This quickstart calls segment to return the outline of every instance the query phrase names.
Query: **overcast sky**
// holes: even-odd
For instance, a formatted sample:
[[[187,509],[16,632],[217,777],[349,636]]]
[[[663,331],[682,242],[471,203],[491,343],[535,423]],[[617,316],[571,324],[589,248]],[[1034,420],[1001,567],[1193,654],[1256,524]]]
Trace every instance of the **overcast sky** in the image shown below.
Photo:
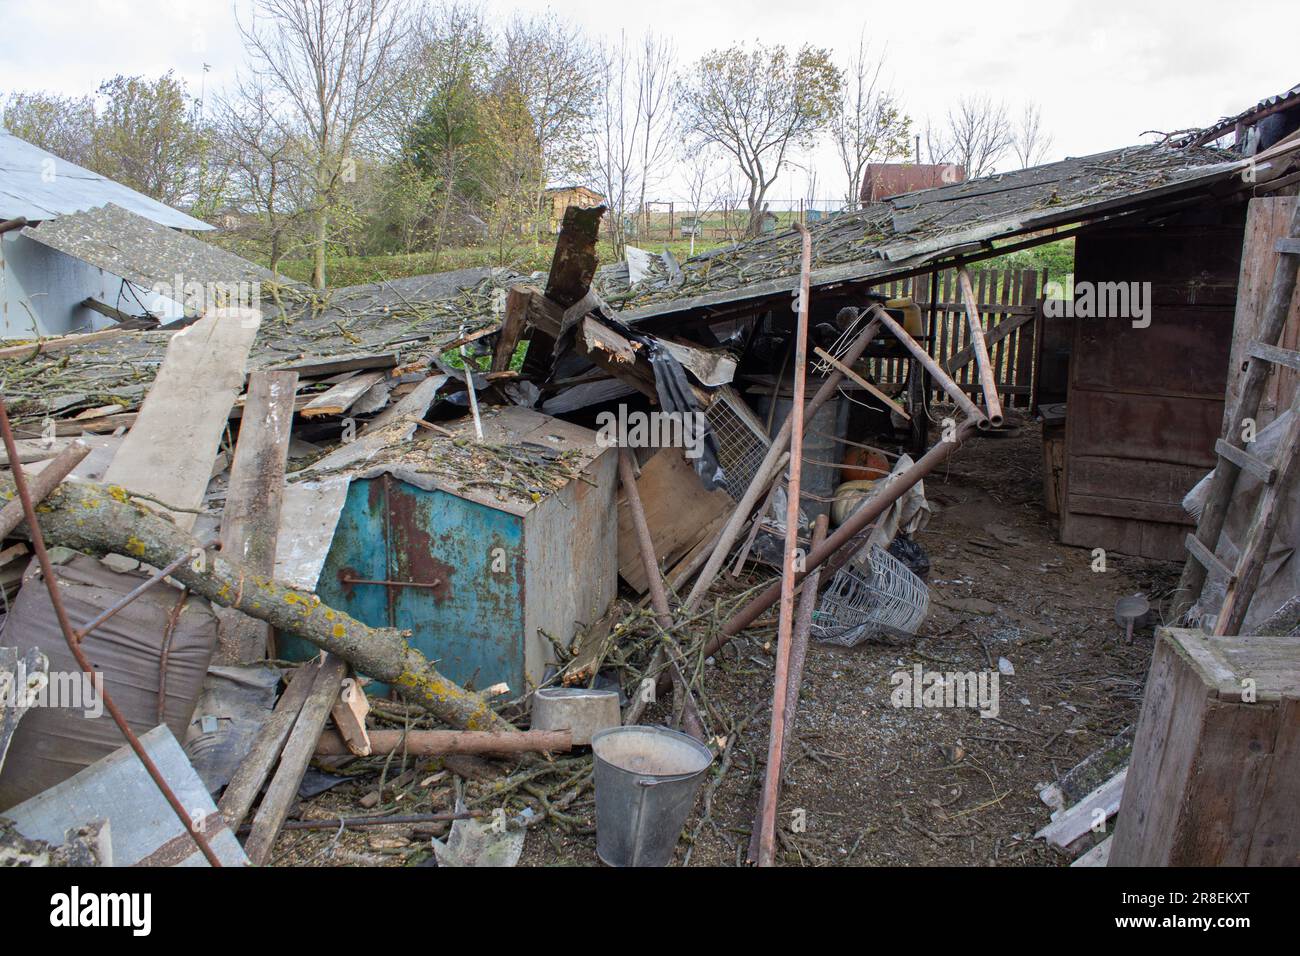
[[[937,1],[873,3],[864,0],[573,0],[490,0],[483,5],[494,14],[551,9],[594,34],[640,33],[649,27],[672,36],[683,62],[738,41],[827,45],[846,61],[863,26],[872,40],[887,45],[887,70],[905,108],[923,128],[925,116],[939,118],[957,95],[981,91],[1016,108],[1028,98],[1038,102],[1055,143],[1049,158],[1085,154],[1142,141],[1142,132],[1202,126],[1300,82],[1300,2],[1296,0],[1178,0],[984,0],[978,3]],[[231,0],[0,0],[0,95],[16,89],[46,89],[74,95],[92,92],[102,80],[118,73],[156,75],[173,68],[197,95],[205,82],[208,92],[229,82],[244,63]],[[817,151],[819,195],[839,195],[843,178],[830,149]],[[805,194],[806,174],[792,170],[772,190],[773,197]]]

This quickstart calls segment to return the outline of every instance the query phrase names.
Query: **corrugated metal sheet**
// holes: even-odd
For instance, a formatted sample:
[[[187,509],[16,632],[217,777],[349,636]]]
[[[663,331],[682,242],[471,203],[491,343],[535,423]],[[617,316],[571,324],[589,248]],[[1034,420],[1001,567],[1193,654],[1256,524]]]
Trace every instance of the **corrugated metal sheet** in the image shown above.
[[[27,142],[0,128],[0,220],[24,217],[33,222],[42,221],[112,203],[166,227],[198,231],[211,230],[212,226],[169,207],[130,188],[56,156]]]
[[[166,227],[114,204],[64,216],[23,230],[22,234],[38,243],[95,266],[145,289],[163,286],[168,296],[196,312],[208,304],[208,285],[260,284],[280,281],[292,287],[301,284],[279,279],[269,270],[210,243]]]

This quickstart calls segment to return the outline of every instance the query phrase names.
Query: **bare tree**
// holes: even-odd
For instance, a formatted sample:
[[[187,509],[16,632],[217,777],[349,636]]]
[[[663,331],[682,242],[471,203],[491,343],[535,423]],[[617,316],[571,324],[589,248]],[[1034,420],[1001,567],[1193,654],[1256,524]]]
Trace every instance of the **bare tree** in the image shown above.
[[[277,272],[280,261],[293,250],[290,243],[302,228],[304,218],[311,205],[310,171],[301,136],[290,126],[286,112],[260,76],[240,78],[232,94],[217,99],[216,131],[231,177],[233,203],[238,210],[255,212],[258,224],[253,236],[264,248],[271,270]]]
[[[256,0],[251,20],[238,26],[257,73],[282,94],[304,129],[314,180],[314,261],[312,279],[316,288],[324,288],[331,207],[344,183],[355,177],[356,159],[352,154],[360,132],[378,109],[398,79],[396,65],[399,50],[407,35],[407,20],[399,11],[398,0]]]
[[[969,95],[961,98],[948,112],[944,123],[937,127],[927,123],[925,137],[931,163],[951,162],[960,166],[969,180],[994,172],[998,162],[1012,146],[1013,130],[1005,104],[994,101],[986,95]]]
[[[639,176],[640,180],[639,207],[648,231],[649,221],[646,206],[647,189],[664,179],[663,167],[671,157],[675,146],[676,131],[673,76],[675,63],[675,52],[672,41],[648,31],[643,38],[637,65],[637,125],[641,148]]]
[[[609,211],[605,218],[605,227],[617,258],[623,256],[626,240],[625,218],[629,215],[643,182],[638,173],[638,162],[641,157],[641,87],[627,42],[626,34],[620,33],[618,41],[606,44],[599,51],[599,79],[591,135],[594,165]]]
[[[785,47],[757,45],[751,50],[738,46],[706,55],[679,81],[678,92],[683,125],[701,142],[717,144],[731,156],[748,185],[746,201],[749,214],[747,233],[753,237],[760,233],[766,193],[785,166],[790,147],[810,147],[831,116],[842,89],[842,73],[832,62],[830,50],[805,46],[792,55]]]
[[[864,30],[860,33],[857,51],[850,61],[842,94],[831,122],[831,131],[847,180],[846,199],[848,208],[855,208],[860,196],[866,168],[869,164],[906,156],[909,152],[912,121],[901,109],[895,94],[880,81],[885,61],[884,53],[873,55]]]
[[[1012,133],[1011,147],[1021,167],[1026,168],[1042,164],[1053,144],[1053,136],[1042,126],[1041,109],[1038,104],[1027,100]]]
[[[549,13],[529,18],[517,16],[507,23],[501,39],[502,50],[498,71],[498,95],[518,99],[531,117],[539,180],[534,186],[538,211],[548,180],[581,176],[586,164],[582,146],[586,134],[600,66],[599,55],[577,27]]]
[[[718,187],[724,177],[719,171],[721,157],[716,146],[708,145],[699,149],[686,149],[680,161],[694,222],[690,235],[690,254],[694,255],[696,238],[704,238],[703,225],[710,213],[719,208],[724,198],[723,190]]]

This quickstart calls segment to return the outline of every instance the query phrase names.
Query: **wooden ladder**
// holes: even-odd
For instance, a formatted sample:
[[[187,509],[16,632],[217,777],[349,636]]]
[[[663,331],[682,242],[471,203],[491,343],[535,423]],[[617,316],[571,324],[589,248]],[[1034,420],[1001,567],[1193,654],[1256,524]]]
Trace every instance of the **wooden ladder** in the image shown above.
[[[1246,451],[1242,428],[1246,419],[1257,418],[1271,366],[1280,365],[1300,371],[1300,353],[1279,347],[1300,267],[1300,201],[1296,203],[1289,236],[1278,240],[1275,249],[1279,254],[1258,340],[1250,343],[1240,398],[1223,436],[1215,445],[1218,462],[1196,533],[1187,535],[1186,544],[1189,554],[1179,585],[1180,613],[1198,596],[1210,569],[1226,578],[1226,594],[1215,625],[1214,635],[1238,634],[1261,575],[1280,516],[1282,504],[1293,491],[1300,469],[1297,465],[1297,448],[1300,444],[1300,389],[1291,404],[1291,419],[1274,463],[1266,462]],[[1262,480],[1264,487],[1235,567],[1230,568],[1214,553],[1242,470]]]

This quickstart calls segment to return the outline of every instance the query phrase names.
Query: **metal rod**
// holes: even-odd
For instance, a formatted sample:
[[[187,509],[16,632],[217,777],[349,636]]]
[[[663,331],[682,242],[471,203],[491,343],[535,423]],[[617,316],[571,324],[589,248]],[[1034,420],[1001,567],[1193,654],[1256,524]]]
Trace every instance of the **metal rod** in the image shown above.
[[[367,585],[379,585],[391,587],[426,588],[430,589],[438,587],[443,583],[441,579],[436,579],[431,582],[406,582],[390,580],[363,579],[348,577],[339,577],[340,583],[348,585],[362,584]]]
[[[817,601],[821,568],[814,568],[803,580],[796,614],[790,664],[790,674],[786,695],[785,728],[782,744],[781,763],[783,767],[794,732],[797,709],[813,614]],[[747,860],[751,863],[757,861],[759,854],[759,838],[763,808],[771,797],[765,787],[760,796],[758,810],[751,836]],[[828,531],[829,519],[825,513],[817,516],[812,535],[812,546],[816,547],[823,542]],[[778,799],[780,779],[778,774]]]
[[[719,536],[713,551],[683,605],[683,609],[688,615],[695,610],[720,570],[751,512],[779,468],[777,463],[789,444],[792,427],[791,415],[787,415],[785,421],[756,471],[754,478],[734,510]],[[861,356],[873,339],[880,326],[879,318],[885,314],[878,304],[873,304],[866,309],[875,316],[840,359],[844,364],[850,366]],[[835,393],[844,376],[834,368],[804,410],[804,422],[808,422]]]
[[[976,422],[968,420],[958,425],[950,440],[941,440],[909,468],[888,483],[885,493],[867,503],[819,546],[812,549],[805,560],[805,574],[824,564],[827,571],[837,570],[853,552],[838,553],[909,489],[944,461],[976,431]],[[774,583],[732,616],[719,633],[706,644],[699,653],[705,657],[712,655],[777,602],[781,592],[780,583]]]
[[[22,228],[28,225],[28,220],[24,217],[18,217],[0,222],[0,234],[16,229]]]
[[[23,505],[33,549],[40,566],[56,617],[70,651],[83,671],[93,676],[95,671],[81,649],[61,598],[53,566],[48,555],[29,488],[21,466],[4,398],[0,395],[0,434],[9,457],[16,492]],[[181,822],[184,828],[212,867],[222,867],[221,863],[204,835],[195,829],[189,810],[178,799],[114,702],[105,686],[101,692],[105,708]]]
[[[788,417],[793,423],[790,441],[790,459],[788,468],[786,524],[778,622],[778,640],[768,752],[764,789],[768,797],[762,807],[758,862],[759,867],[771,867],[774,858],[776,805],[784,742],[786,700],[793,635],[795,580],[798,544],[807,356],[807,336],[810,302],[810,280],[812,249],[811,235],[803,223],[797,221],[794,225],[800,235],[802,244],[801,273],[795,352],[793,370],[794,377],[792,406]]]
[[[167,578],[183,564],[192,558],[192,554],[183,554],[129,592],[95,618],[75,632],[76,640],[80,642],[93,631],[136,600],[146,592]]]
[[[988,419],[991,426],[998,427],[1004,422],[1003,413],[986,343],[982,320],[969,273],[964,264],[957,269],[959,283],[965,304],[971,339],[972,350],[976,363]]]

